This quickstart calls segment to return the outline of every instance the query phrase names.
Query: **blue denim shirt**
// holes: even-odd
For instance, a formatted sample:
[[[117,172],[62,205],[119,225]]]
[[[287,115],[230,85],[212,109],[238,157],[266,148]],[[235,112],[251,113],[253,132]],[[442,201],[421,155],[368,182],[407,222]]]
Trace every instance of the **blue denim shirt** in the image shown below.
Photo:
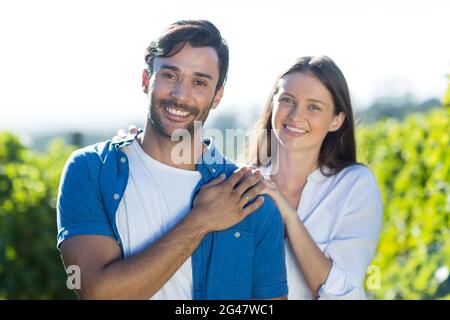
[[[286,276],[284,244],[284,230],[281,217],[276,206],[270,197],[265,196],[264,203],[260,208],[237,224],[226,230],[208,233],[203,239],[192,255],[193,289],[193,299],[265,299],[286,296],[288,291]],[[129,171],[127,155],[120,149],[133,142],[135,136],[116,141],[108,141],[80,149],[74,152],[66,163],[60,182],[57,207],[57,248],[65,239],[78,235],[103,235],[115,238],[123,251],[115,217],[118,207],[127,185]],[[237,167],[222,155],[210,140],[203,141],[208,145],[197,168],[202,177],[193,193],[193,198],[202,186],[222,173],[230,176]]]

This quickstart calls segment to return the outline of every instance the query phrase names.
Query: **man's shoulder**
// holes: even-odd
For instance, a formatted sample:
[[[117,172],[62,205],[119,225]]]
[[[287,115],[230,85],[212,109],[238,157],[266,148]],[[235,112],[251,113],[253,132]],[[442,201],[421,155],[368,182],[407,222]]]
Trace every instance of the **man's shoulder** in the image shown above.
[[[111,144],[111,140],[108,140],[80,148],[72,152],[72,153],[66,163],[73,163],[77,164],[88,163],[97,163],[105,159],[108,153],[114,151]]]
[[[276,228],[283,223],[279,210],[274,201],[271,197],[265,194],[260,194],[264,199],[263,204],[256,210],[234,227],[238,228],[251,229],[256,233],[263,232],[268,229],[272,228]],[[225,171],[228,177],[237,169],[245,165],[241,163],[235,163],[229,160],[225,165]],[[258,198],[254,198],[249,204],[256,200]]]
[[[259,195],[264,197],[264,201],[262,205],[253,214],[255,219],[257,219],[257,225],[261,227],[265,227],[270,228],[272,224],[274,228],[277,224],[282,224],[282,220],[278,208],[273,200],[270,196],[266,195]]]
[[[236,225],[230,228],[231,229],[241,230],[248,231],[254,233],[258,236],[263,234],[267,232],[268,230],[280,228],[283,223],[282,222],[281,216],[275,203],[270,196],[266,195],[258,195],[264,197],[264,203],[256,210]]]
[[[112,154],[114,154],[123,147],[128,145],[132,143],[136,139],[136,135],[129,135],[128,137],[104,141],[83,147],[74,151],[69,158],[69,160],[88,161],[105,161],[106,158]]]
[[[104,165],[107,160],[111,161],[117,157],[114,143],[110,140],[109,140],[83,147],[72,152],[65,164],[62,176],[64,177],[69,174],[79,174],[84,173],[88,176],[98,176],[102,166]],[[82,174],[79,178],[83,178]]]

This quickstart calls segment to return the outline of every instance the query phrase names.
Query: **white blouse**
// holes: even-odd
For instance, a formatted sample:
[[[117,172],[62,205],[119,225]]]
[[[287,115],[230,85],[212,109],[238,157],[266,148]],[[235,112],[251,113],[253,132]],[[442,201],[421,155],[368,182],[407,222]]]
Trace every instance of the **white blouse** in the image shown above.
[[[382,223],[382,207],[381,194],[374,176],[367,167],[360,165],[351,165],[332,177],[325,177],[318,168],[308,176],[297,211],[300,218],[316,243],[322,251],[332,262],[332,267],[326,281],[319,290],[319,299],[366,299],[363,285],[367,268],[370,264],[374,256],[378,241]],[[289,291],[288,298],[293,300],[300,299],[312,299],[313,297],[305,281],[291,246],[287,238],[285,242],[286,256],[286,263]],[[263,175],[270,175],[271,166],[261,168]]]

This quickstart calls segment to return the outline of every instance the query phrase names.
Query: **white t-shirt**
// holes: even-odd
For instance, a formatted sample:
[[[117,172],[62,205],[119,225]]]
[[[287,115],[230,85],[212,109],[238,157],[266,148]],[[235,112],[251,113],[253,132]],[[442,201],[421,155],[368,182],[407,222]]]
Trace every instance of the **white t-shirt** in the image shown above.
[[[143,250],[163,236],[185,217],[190,210],[191,198],[195,187],[202,177],[198,171],[183,170],[166,165],[153,159],[145,153],[136,140],[124,150],[128,157],[129,165],[129,174],[127,186],[116,215],[116,221],[123,246],[125,258]],[[191,258],[188,258],[185,262],[168,281],[151,299],[177,299],[181,300],[193,298],[193,286]]]
[[[333,264],[326,282],[322,285],[318,293],[320,299],[366,299],[363,286],[366,270],[373,258],[378,241],[382,220],[382,207],[381,194],[374,176],[368,168],[360,165],[353,165],[346,168],[339,173],[330,177],[324,176],[318,168],[308,176],[307,181],[303,190],[297,212],[304,225],[315,242],[325,255],[332,260]],[[289,290],[288,299],[312,299],[313,297],[306,283],[290,243],[286,237],[285,245],[287,277]],[[263,175],[270,175],[271,166],[261,168]]]

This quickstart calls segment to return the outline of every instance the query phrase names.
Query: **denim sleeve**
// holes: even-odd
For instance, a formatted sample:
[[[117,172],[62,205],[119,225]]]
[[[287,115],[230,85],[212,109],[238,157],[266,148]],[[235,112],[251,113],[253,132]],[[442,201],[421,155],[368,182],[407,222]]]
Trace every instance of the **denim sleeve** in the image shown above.
[[[284,236],[284,228],[281,216],[271,197],[265,196],[264,205],[253,215],[259,215],[260,220],[258,221],[259,227],[257,233],[253,273],[252,299],[268,299],[287,296],[288,292],[285,259]]]
[[[82,149],[73,153],[65,164],[61,178],[58,192],[57,209],[57,248],[60,249],[60,245],[64,240],[77,235],[101,235],[114,237],[114,233],[103,205],[100,193],[99,180],[98,180],[100,169],[101,161],[98,155],[94,153],[90,154]]]

